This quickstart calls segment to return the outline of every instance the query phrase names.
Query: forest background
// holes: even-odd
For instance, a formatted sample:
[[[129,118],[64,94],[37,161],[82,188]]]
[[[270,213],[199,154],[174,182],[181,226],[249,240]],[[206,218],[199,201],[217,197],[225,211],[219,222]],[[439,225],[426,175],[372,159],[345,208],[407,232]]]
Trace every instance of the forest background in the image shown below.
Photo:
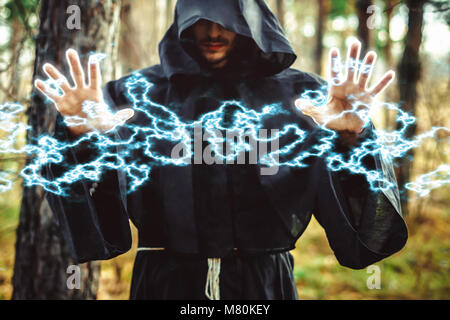
[[[375,79],[390,68],[397,71],[396,81],[381,97],[386,101],[398,102],[404,110],[417,117],[416,125],[407,133],[410,138],[437,126],[450,127],[450,73],[450,13],[448,1],[398,0],[268,0],[267,2],[277,16],[298,56],[293,67],[327,77],[328,50],[332,47],[339,47],[343,53],[353,36],[359,38],[365,47],[377,51],[378,57]],[[175,0],[105,0],[94,6],[91,1],[13,0],[0,0],[0,102],[18,102],[30,109],[19,119],[36,127],[36,102],[32,94],[32,82],[36,68],[42,65],[45,54],[39,48],[44,28],[53,28],[48,22],[57,19],[66,19],[71,15],[64,9],[76,3],[81,9],[83,25],[101,25],[98,32],[105,35],[103,41],[98,42],[98,34],[85,33],[76,37],[75,46],[93,42],[99,43],[97,48],[109,53],[105,66],[107,78],[114,79],[138,69],[159,63],[158,44],[173,20]],[[380,287],[372,288],[369,284],[373,269],[351,270],[339,265],[330,249],[324,232],[314,219],[292,252],[295,258],[294,272],[300,299],[450,299],[449,270],[450,241],[449,237],[450,195],[447,183],[424,196],[403,189],[403,208],[409,231],[410,238],[405,248],[390,258],[375,264],[380,272]],[[64,249],[46,254],[39,253],[45,241],[51,244],[46,248],[56,248],[52,243],[57,232],[42,234],[46,229],[42,228],[37,231],[37,226],[52,226],[52,216],[42,208],[38,191],[24,192],[19,173],[27,161],[24,155],[2,154],[0,158],[0,171],[16,175],[15,183],[10,191],[0,194],[0,299],[39,299],[50,298],[73,299],[128,299],[134,258],[136,254],[136,230],[133,229],[133,248],[128,252],[112,260],[83,264],[83,282],[81,291],[55,290],[55,286],[61,286],[67,277],[64,261],[70,261]],[[426,141],[398,163],[397,178],[401,185],[450,162],[448,136],[442,134]],[[392,130],[396,128],[395,113],[382,110],[373,110],[372,118],[377,128]],[[27,139],[25,135],[16,141],[18,147],[23,146]],[[59,269],[41,269],[47,263]],[[449,180],[448,170],[442,178]],[[37,217],[40,223],[30,223]]]

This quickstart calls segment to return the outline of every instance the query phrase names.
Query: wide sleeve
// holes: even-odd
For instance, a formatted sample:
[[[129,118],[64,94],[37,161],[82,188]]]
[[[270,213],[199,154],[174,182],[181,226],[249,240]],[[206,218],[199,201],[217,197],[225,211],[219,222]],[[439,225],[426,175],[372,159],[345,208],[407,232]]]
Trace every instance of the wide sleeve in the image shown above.
[[[65,196],[47,192],[46,197],[51,208],[65,240],[69,247],[76,262],[80,263],[88,261],[109,259],[126,252],[130,249],[132,241],[128,216],[126,208],[126,181],[123,173],[117,170],[110,170],[103,172],[100,181],[94,182],[86,179],[70,184],[70,192]],[[48,180],[53,181],[64,173],[69,167],[88,162],[98,156],[86,145],[80,145],[67,151],[64,155],[64,163],[47,165],[43,170],[43,174]],[[62,117],[58,116],[56,121],[54,137],[61,141],[69,142],[74,140],[64,123]],[[108,104],[113,102],[110,93],[112,84],[108,84],[105,90],[105,100]],[[112,136],[119,138],[117,131]]]
[[[381,191],[382,185],[376,182],[378,191],[372,190],[365,176],[361,174],[352,174],[347,171],[334,171],[328,168],[322,158],[316,173],[319,180],[315,203],[314,215],[325,230],[330,246],[341,265],[356,269],[364,268],[393,254],[403,248],[408,238],[408,231],[402,215],[397,182],[394,173],[391,159],[378,155],[366,157],[365,162],[366,167],[382,174],[382,178],[392,183],[393,187]],[[373,135],[373,124],[365,130],[359,143]],[[337,145],[340,152],[350,152],[351,148],[345,150]]]

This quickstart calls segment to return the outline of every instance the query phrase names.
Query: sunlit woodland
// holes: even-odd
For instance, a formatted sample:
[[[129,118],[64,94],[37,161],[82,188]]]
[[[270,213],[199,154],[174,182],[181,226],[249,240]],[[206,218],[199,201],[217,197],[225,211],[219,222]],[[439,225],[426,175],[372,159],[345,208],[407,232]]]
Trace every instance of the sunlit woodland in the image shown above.
[[[450,13],[448,1],[442,0],[266,0],[278,18],[298,56],[294,68],[318,74],[324,78],[328,76],[328,51],[337,46],[344,54],[352,38],[359,38],[365,50],[375,50],[378,56],[375,79],[390,69],[396,71],[396,80],[379,99],[399,104],[403,110],[416,117],[417,121],[406,134],[409,139],[435,127],[450,127],[450,73]],[[33,76],[49,56],[62,65],[63,52],[70,46],[84,53],[93,51],[106,53],[108,57],[101,63],[104,80],[116,79],[135,70],[159,63],[158,44],[173,20],[176,0],[106,0],[101,2],[82,0],[0,0],[0,103],[17,102],[27,107],[20,120],[31,125],[51,126],[52,118],[40,110],[33,98]],[[295,258],[294,274],[300,299],[450,299],[449,267],[450,249],[450,193],[447,182],[423,195],[401,187],[422,175],[449,163],[448,133],[442,132],[427,140],[396,162],[397,179],[401,188],[404,214],[409,229],[409,240],[401,251],[378,263],[381,279],[378,288],[368,287],[369,269],[353,270],[340,266],[329,246],[324,232],[316,220],[312,221],[292,252]],[[28,160],[24,154],[0,154],[0,170],[15,177],[12,189],[0,194],[0,299],[128,299],[137,241],[135,228],[132,250],[112,260],[82,264],[83,280],[81,290],[55,289],[58,285],[65,288],[67,251],[59,241],[53,224],[44,229],[53,219],[51,213],[39,200],[43,190],[24,191],[19,173]],[[56,45],[42,46],[42,31],[52,32],[53,22],[67,19],[69,15],[64,9],[75,3],[81,8],[82,28],[55,37]],[[395,130],[397,113],[375,108],[370,116],[378,129]],[[29,137],[23,135],[15,142],[18,147],[23,146]],[[441,174],[441,180],[449,179],[449,171]],[[57,251],[63,258],[53,257]]]

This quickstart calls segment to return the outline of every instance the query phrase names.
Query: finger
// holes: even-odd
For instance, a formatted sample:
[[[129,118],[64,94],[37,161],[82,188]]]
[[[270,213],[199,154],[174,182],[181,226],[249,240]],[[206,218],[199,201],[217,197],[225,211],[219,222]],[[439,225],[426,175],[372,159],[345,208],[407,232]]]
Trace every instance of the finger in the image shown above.
[[[128,120],[134,116],[134,110],[130,108],[126,108],[128,109],[123,109],[117,112],[114,117],[118,120],[124,122]]]
[[[41,80],[37,79],[34,83],[35,87],[44,95],[55,102],[59,101],[60,98],[61,97],[48,91],[46,86],[44,82]]]
[[[56,81],[58,85],[65,93],[69,91],[70,87],[66,77],[58,71],[59,70],[52,65],[53,64],[46,63],[43,67],[44,72],[46,73],[48,77]]]
[[[369,90],[370,94],[370,95],[374,97],[380,93],[386,88],[388,87],[390,83],[394,80],[395,76],[395,72],[394,71],[390,71],[386,73],[382,78],[373,88],[374,89]]]
[[[363,63],[361,68],[360,68],[358,84],[359,87],[365,90],[367,86],[368,80],[370,79],[377,56],[375,52],[374,51],[370,51],[366,56]]]
[[[118,125],[122,125],[134,115],[134,110],[129,108],[128,109],[124,109],[119,111],[115,114],[112,116],[107,116],[103,119],[99,121],[95,122],[93,126],[95,127],[101,131],[107,132],[113,129]]]
[[[330,61],[330,76],[332,84],[336,85],[340,82],[341,70],[341,63],[339,49],[335,48],[331,48],[329,57]]]
[[[93,89],[97,89],[100,88],[102,79],[101,80],[101,75],[100,68],[98,60],[91,56],[90,55],[89,62],[89,87]]]
[[[355,82],[355,75],[358,68],[360,51],[361,49],[361,44],[357,39],[349,48],[348,52],[347,61],[347,80]]]
[[[74,49],[69,49],[66,53],[67,59],[69,63],[70,69],[71,74],[76,87],[80,88],[84,88],[85,86],[85,76],[77,51],[73,50]]]
[[[318,112],[318,107],[314,106],[309,100],[305,99],[297,99],[295,102],[295,106],[304,114],[313,118],[316,117],[319,111]]]

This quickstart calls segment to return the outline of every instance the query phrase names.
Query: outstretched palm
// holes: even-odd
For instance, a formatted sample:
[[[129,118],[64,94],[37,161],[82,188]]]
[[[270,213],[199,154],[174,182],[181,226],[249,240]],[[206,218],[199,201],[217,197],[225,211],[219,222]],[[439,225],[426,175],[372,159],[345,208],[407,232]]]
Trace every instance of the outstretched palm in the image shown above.
[[[378,83],[372,88],[368,90],[367,85],[375,63],[376,57],[376,53],[372,51],[367,53],[361,65],[359,59],[361,45],[358,41],[349,47],[345,79],[342,75],[340,69],[340,63],[339,50],[335,48],[331,49],[330,54],[330,68],[331,78],[327,102],[324,106],[316,107],[310,101],[303,99],[299,99],[294,103],[304,114],[309,116],[318,124],[339,132],[344,132],[358,134],[363,130],[365,122],[361,116],[361,114],[369,110],[374,98],[389,85],[396,74],[392,71],[387,72]]]
[[[78,54],[75,50],[69,49],[66,54],[69,65],[72,78],[75,86],[71,87],[68,82],[66,77],[59,72],[52,64],[44,64],[44,71],[59,87],[62,91],[61,95],[56,93],[51,87],[41,80],[36,80],[35,85],[42,93],[53,101],[58,111],[65,117],[74,117],[85,120],[76,125],[69,126],[69,130],[75,135],[79,135],[94,130],[105,132],[124,122],[133,116],[134,112],[132,109],[123,109],[114,114],[110,112],[104,102],[101,87],[101,76],[99,62],[95,59],[91,57],[89,61],[88,75],[89,83],[86,85],[84,70],[83,72]],[[86,103],[90,103],[95,106],[95,112],[90,112],[86,113],[83,107]]]

